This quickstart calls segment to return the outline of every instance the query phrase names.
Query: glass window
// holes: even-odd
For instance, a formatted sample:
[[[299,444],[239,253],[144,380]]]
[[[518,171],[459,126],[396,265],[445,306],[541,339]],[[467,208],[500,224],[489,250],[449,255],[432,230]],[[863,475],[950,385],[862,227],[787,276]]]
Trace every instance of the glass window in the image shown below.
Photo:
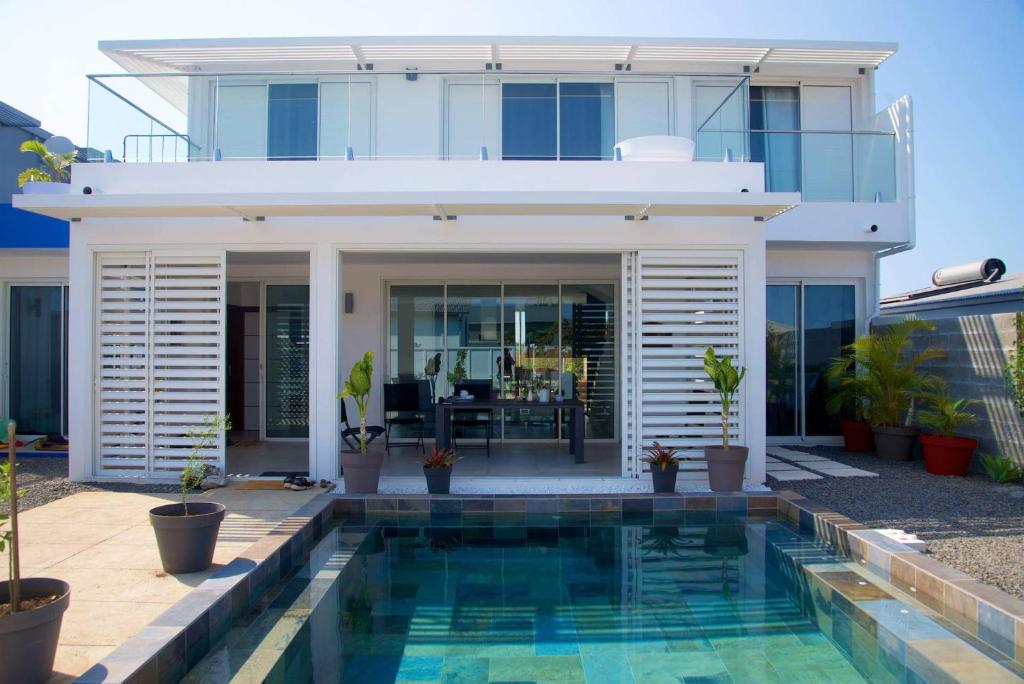
[[[65,432],[64,417],[66,410],[66,288],[59,286],[12,286],[10,290],[9,385],[10,416],[17,422],[19,434],[48,434]]]
[[[586,406],[586,437],[591,438],[615,438],[616,398],[615,307],[614,285],[564,284],[561,291],[562,331],[561,352],[562,359],[561,386],[567,397],[582,400]],[[568,416],[566,411],[563,435],[568,435]]]
[[[745,128],[747,124],[746,92],[742,84],[731,83],[697,84],[695,91],[694,118],[697,134],[695,158],[699,160],[721,161],[731,150],[734,159],[740,161],[747,157]]]
[[[266,436],[272,438],[308,438],[309,398],[309,285],[266,285]]]
[[[609,83],[561,83],[559,87],[559,111],[560,159],[592,160],[611,159],[615,143],[614,134],[614,104],[613,85]]]
[[[838,417],[827,414],[825,407],[829,394],[829,386],[824,373],[834,359],[842,355],[842,347],[853,342],[855,337],[855,290],[853,285],[805,285],[804,290],[804,357],[804,379],[806,412],[805,427],[806,435],[840,435]]]
[[[268,92],[268,133],[267,154],[269,159],[278,160],[293,160],[316,159],[317,154],[318,84],[270,84]]]
[[[559,389],[558,328],[559,324],[558,285],[506,285],[504,295],[504,328],[503,337],[507,363],[513,364],[511,396],[527,397],[531,389],[535,391],[545,387],[555,392]],[[536,438],[551,439],[558,437],[553,408],[532,408],[505,411],[505,438]]]
[[[533,84],[507,83],[502,86],[502,158],[512,160],[545,160],[557,158],[557,139],[556,130],[557,108],[556,100],[557,84]]]
[[[757,133],[753,131],[799,131],[800,124],[799,87],[750,86],[750,128],[752,132],[750,142],[751,161],[765,163],[765,189],[772,192],[799,192],[801,187],[800,150],[800,134],[783,132]]]
[[[795,285],[768,285],[767,290],[767,333],[766,352],[767,400],[767,436],[794,436],[799,434],[797,406],[798,392],[799,286]]]

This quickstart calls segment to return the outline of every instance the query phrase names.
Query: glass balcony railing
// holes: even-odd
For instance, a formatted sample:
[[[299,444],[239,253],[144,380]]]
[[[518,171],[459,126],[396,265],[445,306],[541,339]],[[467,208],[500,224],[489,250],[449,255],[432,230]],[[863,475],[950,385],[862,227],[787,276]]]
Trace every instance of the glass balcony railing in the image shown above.
[[[638,80],[597,73],[423,73],[362,71],[347,73],[125,74],[89,76],[88,159],[127,163],[239,160],[375,159],[492,159],[614,160],[615,141],[643,135],[662,134],[671,128],[667,115],[673,97],[668,73],[661,82],[648,75]],[[792,95],[750,85],[748,77],[694,76],[695,161],[762,162],[765,167],[765,190],[802,193],[805,201],[895,201],[897,194],[895,133],[882,131],[808,131],[754,127],[761,112],[770,112],[774,121],[793,119]],[[442,107],[436,122],[438,137],[415,133],[423,126],[404,126],[401,116],[418,117],[404,91],[411,80],[438,76]],[[504,88],[506,84],[541,83],[534,88]]]

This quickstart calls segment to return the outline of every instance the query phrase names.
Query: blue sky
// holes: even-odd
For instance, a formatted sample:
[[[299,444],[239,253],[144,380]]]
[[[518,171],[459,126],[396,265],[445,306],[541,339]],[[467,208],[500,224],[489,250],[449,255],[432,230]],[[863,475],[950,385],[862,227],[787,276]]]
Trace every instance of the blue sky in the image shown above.
[[[261,36],[269,35],[494,34],[612,35],[896,41],[901,50],[878,71],[876,86],[879,107],[907,93],[914,97],[918,244],[915,250],[883,260],[883,294],[926,286],[938,266],[990,257],[1003,258],[1011,272],[1024,271],[1022,221],[1010,209],[1024,192],[1024,125],[1016,118],[1024,108],[1020,43],[1024,40],[1024,0],[804,2],[781,0],[766,2],[655,0],[515,0],[385,1],[179,0],[171,4],[132,0],[42,0],[0,0],[0,99],[41,119],[47,128],[82,143],[85,137],[87,96],[84,74],[116,71],[115,66],[95,49],[100,39]]]

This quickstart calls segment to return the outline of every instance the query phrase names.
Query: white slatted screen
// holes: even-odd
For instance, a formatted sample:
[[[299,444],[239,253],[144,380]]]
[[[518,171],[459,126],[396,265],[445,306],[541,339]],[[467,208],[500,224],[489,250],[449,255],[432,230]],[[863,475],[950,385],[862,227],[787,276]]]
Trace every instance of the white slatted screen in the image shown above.
[[[718,395],[703,371],[703,355],[708,346],[713,346],[719,355],[731,355],[742,364],[742,252],[651,252],[638,253],[635,279],[637,283],[636,312],[624,312],[624,319],[636,315],[639,330],[633,343],[639,367],[634,380],[639,400],[636,419],[637,451],[655,441],[685,450],[690,462],[683,465],[684,469],[705,470],[701,447],[721,441],[721,406]],[[733,405],[731,413],[731,438],[741,442],[744,438],[740,416],[742,394]]]
[[[223,253],[194,256],[158,253],[129,255],[109,254],[99,258],[100,326],[97,474],[175,478],[191,452],[190,428],[201,426],[205,416],[224,413],[225,402],[225,263]],[[202,455],[208,462],[224,467],[223,434],[217,444]]]
[[[622,302],[621,306],[622,352],[622,380],[621,384],[622,404],[622,427],[621,434],[625,474],[636,476],[640,470],[637,458],[639,448],[636,442],[637,412],[637,395],[636,391],[637,365],[637,282],[636,275],[637,255],[634,251],[622,254]]]

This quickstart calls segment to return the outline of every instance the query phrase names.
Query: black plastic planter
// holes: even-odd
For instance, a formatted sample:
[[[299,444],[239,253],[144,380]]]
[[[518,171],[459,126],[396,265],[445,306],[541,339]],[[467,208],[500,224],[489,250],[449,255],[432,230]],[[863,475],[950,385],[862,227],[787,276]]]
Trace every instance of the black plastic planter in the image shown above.
[[[51,677],[63,616],[69,604],[70,586],[61,580],[46,578],[29,578],[21,580],[21,601],[51,595],[60,596],[57,600],[37,608],[0,617],[0,682],[35,684],[48,681]],[[0,603],[8,603],[10,596],[10,586],[8,581],[0,582]]]
[[[452,466],[436,468],[423,467],[428,491],[431,494],[449,494],[452,471]]]
[[[654,493],[674,493],[675,489],[678,472],[678,462],[664,469],[656,464],[651,464],[651,473]]]
[[[180,503],[159,506],[150,510],[150,521],[155,533],[164,571],[170,574],[181,574],[206,570],[212,563],[220,525],[225,515],[225,508],[222,504],[209,502],[188,503],[188,516],[184,515],[184,505]]]

